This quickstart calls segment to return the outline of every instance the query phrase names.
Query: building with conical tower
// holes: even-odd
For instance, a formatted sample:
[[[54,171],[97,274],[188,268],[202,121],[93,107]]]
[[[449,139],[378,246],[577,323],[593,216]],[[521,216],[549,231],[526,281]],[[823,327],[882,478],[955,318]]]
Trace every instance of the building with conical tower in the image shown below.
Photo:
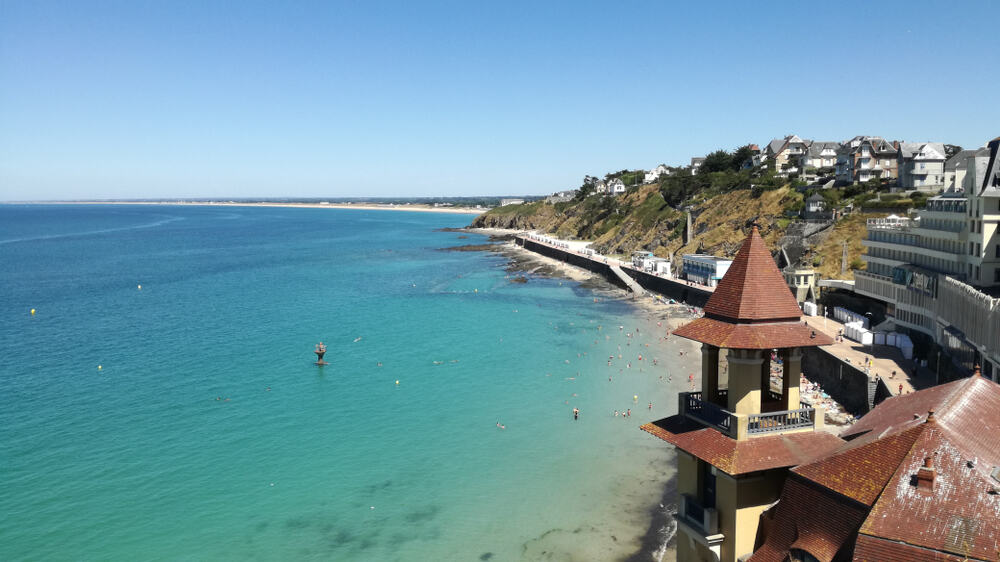
[[[679,393],[678,414],[642,426],[643,430],[677,447],[678,527],[677,560],[734,561],[753,553],[761,514],[778,500],[789,469],[825,455],[845,443],[834,434],[823,431],[823,410],[800,403],[801,349],[834,343],[828,336],[810,329],[802,320],[801,312],[755,224],[704,309],[704,316],[674,331],[675,335],[702,343],[701,391]],[[771,362],[781,360],[781,385],[771,385]],[[727,376],[720,378],[720,352],[726,349]]]

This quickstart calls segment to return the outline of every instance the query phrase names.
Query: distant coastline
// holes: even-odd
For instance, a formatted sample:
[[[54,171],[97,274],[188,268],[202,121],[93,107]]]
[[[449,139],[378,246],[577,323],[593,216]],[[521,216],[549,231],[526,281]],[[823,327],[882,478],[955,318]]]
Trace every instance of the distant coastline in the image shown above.
[[[84,205],[159,205],[263,207],[306,208],[323,208],[369,210],[400,211],[445,213],[460,214],[481,214],[489,210],[484,208],[460,207],[437,207],[425,204],[388,204],[366,203],[305,203],[283,202],[242,202],[220,201],[69,201],[29,201],[7,202],[2,204]]]

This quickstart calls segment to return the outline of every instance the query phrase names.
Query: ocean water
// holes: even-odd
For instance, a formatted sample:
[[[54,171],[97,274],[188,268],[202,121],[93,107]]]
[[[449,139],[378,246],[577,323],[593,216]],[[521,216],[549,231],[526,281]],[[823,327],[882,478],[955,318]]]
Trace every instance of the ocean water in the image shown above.
[[[674,466],[667,446],[637,429],[643,422],[676,412],[675,380],[684,378],[673,342],[664,342],[657,318],[568,280],[533,278],[526,284],[510,283],[502,256],[485,252],[444,252],[440,248],[484,241],[484,237],[435,230],[468,224],[470,215],[325,209],[118,205],[0,206],[0,560],[436,560],[610,560],[634,553],[657,505]],[[328,366],[314,366],[313,345],[326,342]],[[630,408],[631,418],[613,415]]]

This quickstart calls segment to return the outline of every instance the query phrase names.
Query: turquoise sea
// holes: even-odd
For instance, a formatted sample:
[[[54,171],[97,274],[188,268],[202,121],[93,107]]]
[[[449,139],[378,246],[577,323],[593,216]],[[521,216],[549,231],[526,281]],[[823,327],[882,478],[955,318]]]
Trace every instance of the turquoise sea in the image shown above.
[[[444,252],[440,248],[486,241],[484,236],[436,231],[470,223],[469,215],[326,209],[139,205],[0,205],[0,560],[607,560],[634,555],[659,503],[673,470],[672,452],[637,426],[676,411],[677,350],[659,339],[667,324],[610,294],[596,293],[568,280],[532,277],[527,284],[510,283],[502,255],[486,252]],[[316,367],[313,345],[326,342],[328,366]],[[613,415],[630,408],[631,418]]]

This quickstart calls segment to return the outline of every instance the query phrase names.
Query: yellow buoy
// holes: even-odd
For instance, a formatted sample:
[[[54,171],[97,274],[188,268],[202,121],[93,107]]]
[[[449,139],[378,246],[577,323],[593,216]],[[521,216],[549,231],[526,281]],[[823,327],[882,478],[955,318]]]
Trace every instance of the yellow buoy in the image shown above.
[[[141,284],[137,285],[138,290],[141,290],[142,288]]]
[[[98,365],[98,369],[99,371],[102,370],[102,365]]]
[[[634,401],[637,401],[637,397],[638,399],[637,395],[634,395]]]
[[[396,379],[395,384],[398,385],[400,384],[398,379],[397,381]]]
[[[35,315],[36,311],[33,307],[30,311],[30,313],[33,317]]]

